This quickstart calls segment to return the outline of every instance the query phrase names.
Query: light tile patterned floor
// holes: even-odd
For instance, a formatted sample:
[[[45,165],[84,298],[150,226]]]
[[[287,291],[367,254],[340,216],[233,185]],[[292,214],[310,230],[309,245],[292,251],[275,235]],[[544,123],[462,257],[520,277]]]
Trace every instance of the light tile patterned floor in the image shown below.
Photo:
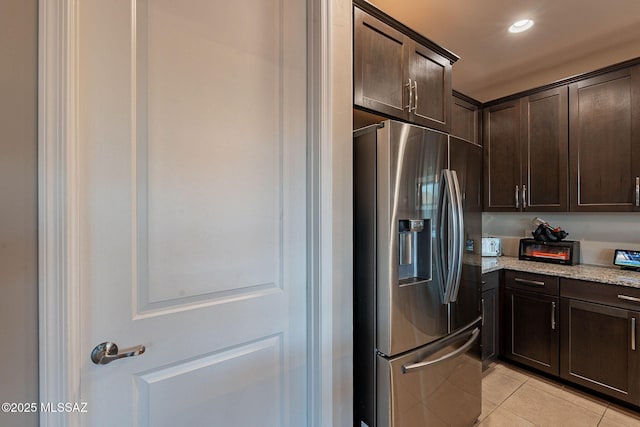
[[[482,412],[476,427],[506,427],[531,426],[586,427],[590,426],[607,427],[640,427],[640,413],[610,403],[548,379],[505,363],[500,362],[492,365],[484,374],[482,386],[483,399]]]

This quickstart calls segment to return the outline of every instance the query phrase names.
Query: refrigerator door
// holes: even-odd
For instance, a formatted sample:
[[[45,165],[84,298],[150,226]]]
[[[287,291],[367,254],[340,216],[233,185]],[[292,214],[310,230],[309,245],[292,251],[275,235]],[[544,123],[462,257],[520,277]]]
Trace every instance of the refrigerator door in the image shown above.
[[[405,427],[472,426],[481,413],[481,363],[479,349],[480,319],[469,327],[411,353],[391,359],[377,356],[377,375],[378,379],[376,427]]]
[[[450,162],[449,169],[456,172],[461,194],[464,225],[463,238],[465,242],[465,250],[462,260],[462,268],[456,301],[451,304],[451,331],[455,331],[471,323],[480,314],[481,276],[481,267],[479,259],[479,255],[481,248],[482,226],[482,198],[481,191],[482,175],[481,171],[482,159],[482,147],[454,137],[450,137]]]
[[[377,132],[376,173],[376,317],[376,349],[386,355],[391,356],[413,349],[440,338],[447,334],[447,306],[442,304],[443,296],[443,275],[438,266],[438,255],[434,239],[438,229],[439,217],[441,174],[448,162],[448,147],[446,134],[399,122],[387,121]]]

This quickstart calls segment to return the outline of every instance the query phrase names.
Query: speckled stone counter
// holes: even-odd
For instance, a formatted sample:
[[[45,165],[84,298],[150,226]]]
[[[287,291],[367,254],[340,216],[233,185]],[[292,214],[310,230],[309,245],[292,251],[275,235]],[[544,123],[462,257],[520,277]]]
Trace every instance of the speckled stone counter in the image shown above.
[[[563,277],[631,287],[640,288],[640,272],[622,270],[618,268],[589,265],[584,265],[568,266],[521,260],[515,257],[503,256],[501,257],[482,257],[481,262],[483,274],[498,270],[504,269]]]

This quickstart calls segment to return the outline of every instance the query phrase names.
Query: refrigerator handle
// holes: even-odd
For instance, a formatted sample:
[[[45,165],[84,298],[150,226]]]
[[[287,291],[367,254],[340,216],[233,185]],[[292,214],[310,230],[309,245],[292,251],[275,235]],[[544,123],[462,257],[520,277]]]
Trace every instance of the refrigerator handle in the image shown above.
[[[443,185],[442,205],[440,219],[440,233],[441,245],[440,252],[442,271],[444,279],[444,286],[443,304],[447,304],[451,302],[451,298],[453,287],[455,253],[455,249],[453,245],[449,246],[449,241],[455,242],[454,236],[456,235],[452,219],[453,197],[453,188],[450,171],[447,169],[443,169],[442,174],[442,187]],[[444,238],[444,227],[448,227],[447,239]]]
[[[450,301],[455,303],[459,291],[462,268],[464,241],[464,221],[462,199],[460,187],[456,171],[450,171],[453,183],[454,197],[451,202],[456,206],[452,211],[454,223],[457,223],[453,230],[456,230],[454,237],[454,248],[455,254],[454,259],[455,261],[453,266],[454,270],[453,281],[452,285],[453,287],[452,295]]]
[[[464,345],[453,351],[436,359],[427,361],[423,361],[402,366],[402,373],[404,374],[423,369],[424,368],[441,363],[454,358],[467,351],[474,343],[477,339],[480,333],[480,328],[475,328],[471,334],[471,336]]]
[[[442,297],[442,303],[445,304],[447,303],[446,297],[449,285],[447,270],[446,256],[448,248],[446,239],[444,238],[445,234],[444,229],[447,224],[446,220],[448,202],[446,201],[448,194],[446,187],[447,178],[445,170],[443,170],[441,175],[438,201],[439,199],[438,214],[439,216],[437,238],[437,258],[438,266],[442,279],[441,283]]]

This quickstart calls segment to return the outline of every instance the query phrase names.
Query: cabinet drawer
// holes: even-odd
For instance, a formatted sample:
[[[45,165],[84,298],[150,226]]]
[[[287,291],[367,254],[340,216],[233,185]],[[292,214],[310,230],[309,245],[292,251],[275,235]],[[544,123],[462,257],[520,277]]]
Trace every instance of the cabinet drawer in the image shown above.
[[[569,298],[598,303],[600,304],[611,305],[633,310],[640,310],[640,289],[630,287],[571,279],[562,278],[561,281],[561,296]]]
[[[537,274],[513,271],[505,271],[505,286],[508,288],[524,290],[544,294],[557,296],[559,294],[558,277]]]

